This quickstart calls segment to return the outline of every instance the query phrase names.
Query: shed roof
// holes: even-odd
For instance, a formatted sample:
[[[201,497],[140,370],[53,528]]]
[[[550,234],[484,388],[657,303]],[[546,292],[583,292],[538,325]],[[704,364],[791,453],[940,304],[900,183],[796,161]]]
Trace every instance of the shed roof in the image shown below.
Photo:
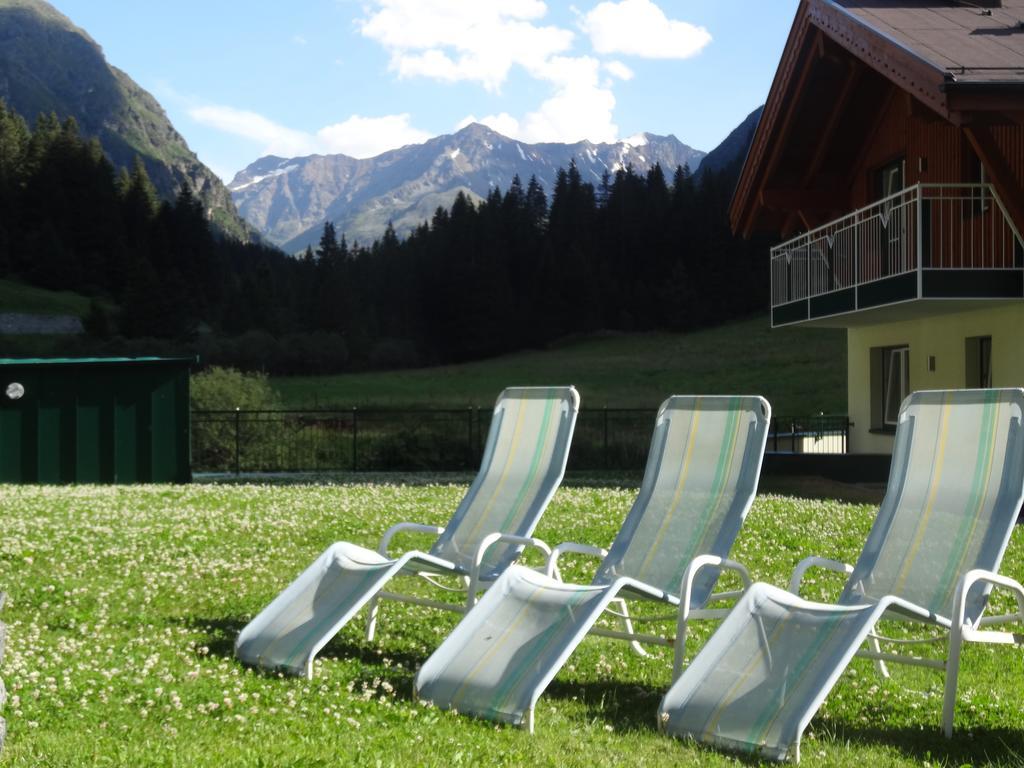
[[[194,358],[131,357],[111,357],[109,358],[0,358],[0,367],[15,366],[39,366],[56,365],[73,366],[86,365],[163,364],[172,364],[182,366],[192,365],[196,362]]]

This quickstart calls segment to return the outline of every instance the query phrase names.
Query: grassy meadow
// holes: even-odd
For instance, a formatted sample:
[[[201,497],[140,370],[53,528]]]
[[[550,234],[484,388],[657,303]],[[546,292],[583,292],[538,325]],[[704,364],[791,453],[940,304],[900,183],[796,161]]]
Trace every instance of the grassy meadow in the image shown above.
[[[68,291],[56,292],[9,280],[0,280],[0,312],[12,312],[28,314],[60,314],[84,317],[89,313],[90,301],[87,297]]]
[[[443,525],[466,486],[427,480],[405,485],[376,478],[349,485],[226,485],[95,487],[0,486],[3,532],[0,541],[0,587],[9,592],[7,652],[0,672],[8,687],[8,736],[0,764],[6,766],[510,766],[733,765],[737,758],[663,737],[655,731],[655,708],[669,683],[671,660],[667,648],[640,659],[623,642],[587,638],[538,703],[536,735],[426,707],[411,698],[412,674],[452,626],[455,617],[420,607],[384,604],[378,644],[366,644],[359,619],[344,629],[319,657],[313,681],[253,672],[233,660],[232,643],[239,629],[326,546],[340,537],[372,547],[392,523],[406,519]],[[1024,679],[1024,655],[1016,649],[970,646],[965,652],[955,740],[947,741],[939,734],[942,677],[929,670],[897,668],[889,681],[876,676],[870,663],[856,659],[805,734],[802,764],[809,766],[1020,765],[1024,755],[1020,692]],[[875,508],[762,494],[757,500],[733,552],[761,578],[782,585],[794,564],[807,553],[848,560],[857,555]],[[607,546],[636,494],[633,488],[579,486],[560,489],[537,531],[550,543],[571,539]],[[1013,539],[1002,570],[1018,578],[1024,569],[1024,542]],[[806,597],[833,598],[840,584],[831,575],[807,584]],[[593,560],[567,559],[566,578],[590,580]],[[394,543],[398,548],[428,545],[413,533]],[[690,648],[698,649],[710,627],[698,623]]]
[[[776,414],[799,416],[819,413],[846,413],[846,342],[843,330],[806,328],[771,329],[766,315],[744,321],[688,334],[612,334],[567,340],[544,350],[527,351],[478,362],[433,368],[314,377],[279,377],[271,382],[288,407],[336,406],[457,407],[491,405],[502,388],[512,385],[575,384],[581,395],[583,408],[620,407],[656,408],[670,393],[752,393],[768,397]]]

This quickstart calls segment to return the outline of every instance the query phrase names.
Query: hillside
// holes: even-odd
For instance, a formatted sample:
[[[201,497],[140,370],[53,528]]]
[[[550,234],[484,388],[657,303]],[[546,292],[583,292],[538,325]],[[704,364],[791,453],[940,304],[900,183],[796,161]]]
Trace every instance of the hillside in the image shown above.
[[[524,352],[467,364],[425,369],[319,377],[274,378],[272,382],[288,407],[367,406],[487,407],[504,387],[512,385],[573,384],[580,390],[583,408],[620,407],[654,408],[670,393],[727,393],[760,394],[768,398],[777,415],[800,416],[819,413],[846,413],[846,368],[844,335],[842,330],[793,328],[771,330],[767,317],[759,317],[716,328],[685,334],[654,333],[601,335],[564,341],[545,350]]]
[[[172,125],[157,100],[123,72],[107,63],[101,47],[83,30],[42,0],[0,0],[0,98],[31,125],[39,114],[55,112],[61,120],[75,118],[83,136],[98,138],[104,151],[115,166],[130,168],[136,156],[140,157],[161,198],[172,200],[182,184],[187,181],[204,202],[209,216],[221,230],[236,236],[249,237],[249,230],[238,215],[227,189],[216,175],[201,163]]]
[[[52,291],[11,280],[0,279],[0,313],[20,313],[34,315],[69,315],[83,318],[89,313],[90,299],[79,294],[68,291]]]
[[[720,172],[735,165],[737,176],[739,171],[739,166],[744,160],[751,143],[757,126],[764,108],[762,105],[749,114],[740,125],[735,128],[717,147],[707,154],[701,165],[700,170],[705,172],[710,171]]]
[[[381,236],[390,220],[401,237],[431,218],[438,206],[448,208],[460,190],[477,202],[495,187],[506,191],[517,174],[524,187],[534,175],[549,196],[554,188],[557,172],[575,159],[584,180],[599,185],[604,173],[631,166],[640,175],[659,162],[669,177],[676,167],[687,164],[695,171],[704,155],[673,137],[642,134],[614,144],[596,144],[586,141],[573,144],[516,142],[480,124],[471,124],[452,135],[439,136],[421,144],[402,147],[368,159],[357,159],[343,155],[314,156],[299,158],[263,157],[237,174],[228,187],[240,212],[263,236],[293,254],[318,241],[325,219],[330,221],[352,241],[367,243]]]

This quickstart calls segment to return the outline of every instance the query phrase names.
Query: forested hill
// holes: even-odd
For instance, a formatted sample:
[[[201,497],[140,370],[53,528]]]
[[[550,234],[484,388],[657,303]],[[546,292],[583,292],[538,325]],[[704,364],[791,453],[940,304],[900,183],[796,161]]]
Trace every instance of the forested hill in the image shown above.
[[[495,189],[478,205],[462,194],[401,242],[390,227],[374,244],[349,244],[327,223],[318,246],[296,260],[276,250],[215,239],[194,192],[186,184],[173,202],[160,202],[142,164],[117,174],[95,140],[82,140],[74,123],[44,117],[31,132],[19,116],[0,106],[0,273],[0,277],[97,296],[87,324],[93,335],[89,352],[199,352],[208,361],[286,373],[339,371],[357,367],[418,365],[467,360],[543,344],[562,336],[599,330],[689,329],[720,323],[764,308],[767,292],[767,263],[763,244],[732,238],[725,213],[738,167],[693,176],[685,167],[666,172],[658,165],[642,175],[625,168],[592,185],[573,164],[558,171],[552,191],[535,181],[515,179],[507,190]]]
[[[249,237],[252,231],[240,218],[225,186],[217,176],[199,161],[172,125],[157,100],[122,71],[108,64],[100,46],[84,31],[43,0],[0,0],[0,99],[31,123],[41,114],[55,113],[59,119],[75,118],[83,135],[98,138],[103,151],[116,166],[130,168],[136,158],[140,158],[161,199],[172,200],[185,183],[203,202],[205,209],[220,230],[237,237]]]

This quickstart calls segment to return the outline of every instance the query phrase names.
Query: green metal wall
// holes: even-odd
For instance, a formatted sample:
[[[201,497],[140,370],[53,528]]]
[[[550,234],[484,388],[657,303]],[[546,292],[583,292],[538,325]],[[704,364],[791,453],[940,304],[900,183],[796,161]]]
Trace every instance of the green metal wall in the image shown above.
[[[101,483],[186,482],[190,481],[189,396],[189,360],[150,358],[119,359],[0,360],[0,483]],[[15,382],[24,388],[24,394],[14,400],[6,391]]]

